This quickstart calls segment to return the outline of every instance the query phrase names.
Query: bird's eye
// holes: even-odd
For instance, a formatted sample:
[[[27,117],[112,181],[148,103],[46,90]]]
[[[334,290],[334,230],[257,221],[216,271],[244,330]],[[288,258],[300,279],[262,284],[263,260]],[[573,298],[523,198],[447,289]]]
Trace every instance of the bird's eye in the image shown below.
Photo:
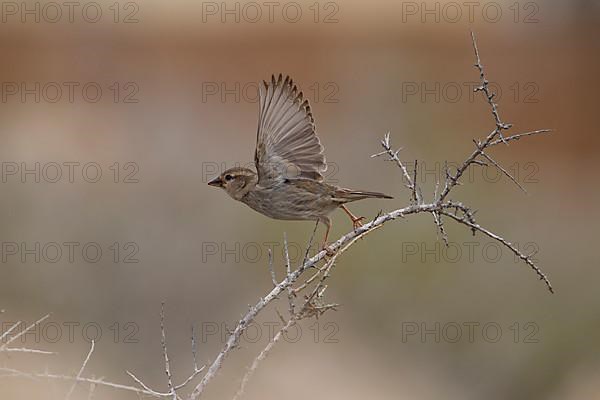
[[[225,175],[225,180],[227,181],[231,181],[233,178],[233,176],[229,174]]]

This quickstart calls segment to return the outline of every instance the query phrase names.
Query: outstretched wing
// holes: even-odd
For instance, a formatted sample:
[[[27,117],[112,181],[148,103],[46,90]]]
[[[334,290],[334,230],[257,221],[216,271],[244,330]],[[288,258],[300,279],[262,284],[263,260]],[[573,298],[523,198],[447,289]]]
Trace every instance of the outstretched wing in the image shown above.
[[[255,161],[260,185],[266,186],[288,178],[304,177],[320,181],[323,179],[322,174],[327,168],[322,146],[315,132],[314,122],[308,100],[303,100],[303,96],[288,76],[283,81],[281,73],[276,81],[273,75],[270,83],[264,82],[259,91],[260,104]]]

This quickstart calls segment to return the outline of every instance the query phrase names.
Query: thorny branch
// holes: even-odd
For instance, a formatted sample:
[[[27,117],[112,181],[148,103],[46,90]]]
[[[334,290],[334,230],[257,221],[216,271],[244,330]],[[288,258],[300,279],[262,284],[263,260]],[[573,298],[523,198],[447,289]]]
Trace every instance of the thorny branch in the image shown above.
[[[476,60],[475,66],[479,72],[480,84],[474,91],[481,92],[489,105],[495,127],[483,140],[474,140],[475,148],[455,171],[450,171],[446,162],[444,182],[436,184],[432,202],[426,202],[417,181],[417,160],[412,177],[398,155],[402,149],[393,150],[389,131],[381,142],[383,151],[371,157],[386,156],[399,167],[406,187],[410,190],[410,205],[378,215],[371,221],[344,235],[329,246],[330,256],[323,250],[309,257],[317,225],[313,231],[303,261],[292,270],[287,247],[287,237],[284,236],[286,278],[278,282],[273,265],[272,255],[269,251],[268,267],[274,287],[256,302],[238,322],[222,349],[212,362],[187,399],[197,400],[217,374],[226,358],[237,346],[242,335],[260,312],[286,292],[288,300],[289,316],[287,320],[276,310],[283,326],[254,360],[242,379],[234,399],[240,398],[257,368],[283,336],[290,328],[305,318],[318,317],[328,310],[336,310],[337,304],[328,304],[324,301],[325,285],[338,258],[359,239],[382,227],[385,223],[414,214],[431,213],[435,226],[444,243],[448,246],[448,237],[442,217],[450,219],[469,228],[474,236],[478,232],[500,243],[511,251],[534,271],[552,294],[553,289],[547,277],[533,261],[530,255],[524,254],[507,239],[480,225],[475,219],[476,211],[460,202],[447,198],[454,187],[460,184],[461,176],[473,165],[493,165],[515,183],[520,189],[525,190],[502,166],[491,157],[487,150],[499,144],[507,145],[511,142],[530,136],[548,133],[547,129],[538,130],[505,136],[502,132],[510,129],[512,125],[502,121],[481,60],[475,37],[472,32],[472,42]],[[161,340],[165,370],[169,391],[162,392],[152,389],[129,371],[127,373],[139,387],[112,383],[99,379],[82,377],[83,372],[94,350],[94,343],[77,376],[54,375],[47,373],[28,373],[8,368],[0,368],[1,376],[23,377],[32,379],[43,378],[74,382],[66,398],[71,395],[77,382],[90,384],[90,394],[95,386],[103,386],[158,398],[181,399],[180,391],[193,381],[204,369],[197,366],[194,334],[192,330],[193,373],[178,386],[173,383],[166,343],[163,303],[161,310]],[[39,350],[6,348],[20,335],[15,335],[0,347],[0,352],[16,351],[52,354]],[[17,326],[13,326],[0,337],[1,344]],[[300,305],[295,304],[298,294],[307,290]],[[311,268],[315,272],[301,283],[300,279]]]
[[[88,378],[83,376],[84,371],[91,359],[95,350],[96,344],[92,340],[90,349],[81,366],[76,376],[53,374],[46,372],[27,372],[5,367],[0,367],[0,378],[12,377],[25,378],[36,380],[47,379],[58,381],[73,382],[65,396],[65,400],[69,400],[74,392],[78,383],[90,384],[89,393],[91,394],[97,386],[105,387],[135,393],[139,396],[144,395],[157,398],[164,398],[181,399],[177,392],[187,387],[193,379],[203,372],[204,367],[198,368],[196,360],[195,338],[192,332],[193,373],[179,385],[173,385],[167,352],[164,322],[164,303],[161,312],[161,342],[165,364],[164,368],[168,378],[169,392],[161,392],[152,389],[129,371],[125,372],[142,388],[110,382],[92,377]],[[5,342],[0,348],[1,352],[9,352],[14,349],[5,347],[11,343],[36,328],[51,315],[47,314],[16,335],[10,336],[17,327],[23,324],[22,320],[16,323],[0,336],[0,343]],[[57,354],[50,352],[25,348],[16,350],[23,353],[48,354]]]
[[[46,314],[46,315],[39,319],[34,323],[28,326],[23,330],[14,336],[10,336],[13,331],[17,329],[25,323],[23,321],[19,321],[14,324],[8,329],[0,336],[0,353],[28,353],[48,355],[52,355],[57,353],[42,350],[27,348],[17,348],[9,347],[9,345],[25,335],[36,327],[50,317],[50,314]]]
[[[503,122],[499,115],[497,105],[494,101],[495,94],[491,91],[480,56],[473,32],[471,36],[476,59],[475,66],[479,72],[481,83],[475,90],[483,93],[490,107],[495,124],[495,129],[485,137],[484,141],[475,141],[475,149],[452,174],[446,166],[446,177],[443,190],[437,196],[437,190],[432,203],[424,204],[416,176],[416,161],[414,174],[412,178],[397,154],[403,149],[392,150],[389,131],[380,144],[385,150],[371,157],[386,155],[399,167],[406,182],[406,187],[410,189],[413,205],[381,215],[359,228],[343,236],[331,246],[334,256],[310,278],[294,291],[303,290],[320,274],[321,278],[299,313],[293,315],[283,329],[289,329],[289,323],[298,319],[313,305],[312,300],[321,297],[325,289],[323,282],[329,275],[336,259],[359,238],[371,232],[391,220],[413,214],[427,212],[432,214],[437,228],[447,246],[448,243],[447,234],[443,226],[442,216],[446,216],[470,228],[474,234],[480,232],[497,241],[509,249],[535,271],[539,278],[544,281],[549,291],[553,294],[553,289],[547,277],[528,255],[523,254],[507,240],[476,223],[474,217],[475,212],[468,207],[446,199],[452,190],[459,183],[463,174],[472,165],[486,165],[485,161],[489,161],[503,172],[516,184],[523,189],[513,177],[484,151],[499,143],[505,143],[527,136],[549,132],[548,130],[541,130],[504,137],[502,131],[510,129],[512,125]],[[216,359],[203,380],[196,388],[191,398],[196,399],[201,395],[209,381],[220,367],[223,360],[234,346],[244,328],[268,302],[272,301],[285,289],[291,287],[306,269],[314,266],[327,256],[325,251],[321,251],[298,267],[296,271],[291,273],[264,298],[257,303],[239,323],[227,344]],[[271,341],[255,360],[243,379],[236,398],[241,395],[251,375],[261,361],[275,344]],[[462,212],[462,216],[457,216],[456,211]]]

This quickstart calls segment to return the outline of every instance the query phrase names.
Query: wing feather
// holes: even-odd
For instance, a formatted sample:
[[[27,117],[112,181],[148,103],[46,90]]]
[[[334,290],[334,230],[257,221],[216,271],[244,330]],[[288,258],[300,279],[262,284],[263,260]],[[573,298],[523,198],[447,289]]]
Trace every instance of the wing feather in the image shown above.
[[[283,78],[281,74],[276,78],[272,75],[270,83],[265,82],[260,86],[259,118],[255,156],[255,162],[259,178],[259,184],[267,186],[287,178],[296,177],[308,178],[322,181],[322,174],[327,168],[322,146],[315,132],[314,122],[308,102],[289,77]]]

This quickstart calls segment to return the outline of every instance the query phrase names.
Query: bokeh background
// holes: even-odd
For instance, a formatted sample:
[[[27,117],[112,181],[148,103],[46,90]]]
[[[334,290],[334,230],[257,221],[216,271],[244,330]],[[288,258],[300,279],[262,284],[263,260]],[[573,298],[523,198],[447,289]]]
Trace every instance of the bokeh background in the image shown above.
[[[427,214],[389,223],[342,256],[329,283],[327,299],[342,306],[317,320],[304,321],[265,361],[249,385],[245,398],[414,399],[593,399],[600,393],[600,306],[597,246],[599,214],[597,108],[600,5],[597,1],[475,2],[336,1],[332,2],[219,2],[142,0],[130,2],[75,3],[72,15],[63,3],[3,2],[0,35],[2,97],[0,116],[2,176],[0,204],[2,255],[0,287],[2,333],[18,319],[30,323],[49,312],[51,316],[35,331],[12,345],[57,351],[57,356],[0,353],[0,365],[29,371],[76,375],[94,336],[98,343],[85,375],[128,384],[127,369],[157,389],[166,390],[160,343],[159,310],[165,301],[168,342],[176,382],[186,378],[191,369],[190,326],[197,327],[199,363],[209,362],[218,352],[227,329],[271,287],[266,251],[272,246],[278,275],[283,276],[282,237],[287,232],[294,261],[308,242],[314,224],[268,220],[205,183],[222,169],[252,162],[257,115],[256,84],[274,73],[291,74],[309,98],[330,166],[327,180],[344,186],[389,192],[396,200],[356,203],[351,210],[367,217],[408,204],[409,194],[395,165],[368,156],[379,151],[379,139],[389,130],[405,161],[422,160],[421,185],[430,198],[444,161],[457,163],[472,151],[472,139],[482,137],[494,127],[488,106],[470,91],[477,79],[469,30],[476,33],[483,63],[498,91],[501,117],[515,126],[514,133],[543,128],[554,129],[553,135],[527,139],[493,149],[494,156],[529,190],[526,195],[492,169],[477,169],[451,197],[479,209],[478,222],[517,243],[525,251],[538,250],[536,258],[557,289],[551,296],[532,271],[489,241],[447,221],[452,247],[445,251]],[[282,326],[272,306],[227,362],[205,397],[212,399],[231,398],[253,357],[267,344],[270,326]],[[0,381],[0,399],[63,398],[71,385],[62,382],[5,378]],[[332,238],[349,231],[351,225],[342,212],[335,212]],[[131,394],[98,387],[94,399],[134,399]],[[88,398],[88,387],[79,385],[71,398]],[[72,260],[65,244],[74,242]],[[276,307],[286,314],[286,299]]]

